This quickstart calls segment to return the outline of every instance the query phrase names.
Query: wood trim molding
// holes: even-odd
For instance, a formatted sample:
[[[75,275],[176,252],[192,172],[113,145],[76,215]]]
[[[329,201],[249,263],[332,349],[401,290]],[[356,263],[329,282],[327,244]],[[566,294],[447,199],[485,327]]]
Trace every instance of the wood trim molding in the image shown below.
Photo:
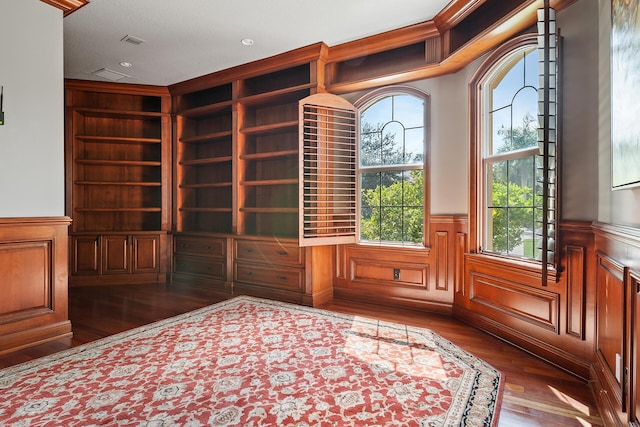
[[[40,0],[43,2],[50,5],[62,10],[63,12],[63,16],[66,16],[84,6],[89,3],[89,0]]]
[[[328,54],[329,47],[324,43],[320,42],[277,55],[233,67],[181,82],[168,86],[169,90],[172,95],[178,95],[232,82],[238,80],[246,79],[302,64],[318,61],[324,61]],[[321,85],[322,81],[317,83]]]

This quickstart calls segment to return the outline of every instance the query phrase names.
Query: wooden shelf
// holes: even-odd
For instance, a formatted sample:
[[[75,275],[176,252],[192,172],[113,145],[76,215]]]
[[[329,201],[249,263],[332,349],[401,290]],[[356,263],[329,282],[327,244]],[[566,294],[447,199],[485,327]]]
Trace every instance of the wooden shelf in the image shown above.
[[[162,162],[158,161],[144,161],[122,160],[106,160],[80,159],[76,159],[77,164],[93,165],[110,166],[142,166],[157,167],[162,165]]]
[[[284,150],[282,151],[278,151],[259,153],[247,154],[243,154],[238,157],[243,160],[257,160],[272,159],[286,157],[297,157],[298,153],[298,150]]]
[[[161,187],[163,183],[159,182],[142,182],[120,181],[75,181],[74,184],[79,185],[95,186],[99,185],[104,186],[128,186],[151,187]]]
[[[298,120],[293,120],[291,121],[281,122],[275,123],[244,128],[240,130],[243,134],[248,135],[256,135],[277,133],[289,129],[294,129],[298,127]]]
[[[212,165],[214,164],[230,162],[232,161],[232,156],[225,156],[223,157],[205,158],[193,160],[183,160],[178,162],[179,165],[186,166]]]
[[[248,106],[263,105],[267,105],[291,101],[303,98],[308,94],[309,89],[315,87],[315,84],[311,83],[304,84],[295,86],[258,94],[243,97],[239,98],[239,102]]]
[[[209,115],[214,115],[222,112],[228,109],[230,110],[233,103],[230,99],[229,101],[226,101],[218,103],[196,107],[181,111],[178,114],[184,117],[191,118],[200,118]]]
[[[75,211],[80,212],[161,212],[163,208],[157,207],[119,207],[117,208],[76,208]]]
[[[181,184],[180,183],[179,188],[190,189],[196,189],[213,188],[217,188],[232,187],[232,182],[217,182],[215,183],[209,183],[187,184]]]
[[[135,111],[116,110],[93,108],[77,108],[73,110],[82,115],[90,117],[122,119],[140,119],[144,120],[161,118],[166,113],[157,112]]]
[[[75,138],[86,141],[91,142],[95,142],[127,144],[162,144],[162,138],[152,138],[130,137],[107,136],[87,135],[76,135]]]
[[[286,185],[298,185],[298,179],[274,179],[272,180],[265,180],[245,181],[241,181],[239,185],[248,186],[263,186]]]
[[[210,142],[216,140],[218,140],[232,136],[232,130],[225,130],[223,131],[215,132],[199,135],[188,137],[180,138],[179,141],[183,143],[197,143]]]
[[[233,210],[230,208],[217,208],[195,207],[182,207],[178,210],[185,212],[208,212],[212,213],[219,212],[229,212],[229,213]]]
[[[287,208],[289,207],[243,207],[239,209],[241,212],[252,213],[257,213],[276,214],[281,213],[298,214],[298,207]]]

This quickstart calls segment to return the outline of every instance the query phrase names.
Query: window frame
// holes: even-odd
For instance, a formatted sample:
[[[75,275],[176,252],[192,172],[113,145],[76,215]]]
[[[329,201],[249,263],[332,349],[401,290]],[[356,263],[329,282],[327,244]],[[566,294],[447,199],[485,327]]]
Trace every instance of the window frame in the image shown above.
[[[486,81],[494,72],[497,66],[516,51],[538,46],[538,35],[534,33],[519,36],[506,42],[491,53],[482,63],[471,79],[469,85],[469,136],[470,146],[469,169],[469,252],[539,267],[542,268],[542,263],[537,259],[482,250],[487,218],[487,195],[485,171],[485,144],[486,130],[485,126],[487,110],[486,99]],[[559,185],[559,175],[555,186]],[[557,198],[557,204],[561,203]],[[535,151],[531,148],[526,150]],[[553,273],[550,269],[549,273]]]
[[[431,115],[430,94],[412,86],[400,85],[394,85],[376,89],[364,95],[355,102],[357,123],[356,175],[357,179],[357,221],[356,240],[358,244],[385,247],[394,247],[423,249],[430,247],[430,160],[431,156],[430,149],[430,134],[431,126],[430,119]],[[363,173],[372,172],[371,168],[364,169],[360,167],[361,116],[363,111],[383,99],[395,95],[409,95],[423,100],[424,104],[423,131],[423,160],[422,167],[418,168],[414,165],[407,165],[403,167],[397,167],[385,168],[385,170],[400,170],[404,171],[423,170],[423,238],[421,244],[407,242],[373,241],[361,240],[360,228],[361,220],[361,177]]]

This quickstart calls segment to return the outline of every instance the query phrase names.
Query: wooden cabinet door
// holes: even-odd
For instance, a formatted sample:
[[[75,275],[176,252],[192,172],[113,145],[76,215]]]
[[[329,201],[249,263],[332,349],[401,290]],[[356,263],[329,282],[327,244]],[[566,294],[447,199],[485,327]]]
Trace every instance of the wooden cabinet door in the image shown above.
[[[109,274],[119,274],[128,273],[131,271],[131,267],[129,251],[129,235],[104,235],[102,238],[102,273],[106,275]]]
[[[89,236],[72,236],[71,243],[71,275],[100,275],[100,264],[99,249],[100,237],[96,235]]]
[[[157,235],[135,235],[131,237],[133,246],[131,254],[132,258],[131,273],[154,273],[159,272],[159,252],[160,237]]]

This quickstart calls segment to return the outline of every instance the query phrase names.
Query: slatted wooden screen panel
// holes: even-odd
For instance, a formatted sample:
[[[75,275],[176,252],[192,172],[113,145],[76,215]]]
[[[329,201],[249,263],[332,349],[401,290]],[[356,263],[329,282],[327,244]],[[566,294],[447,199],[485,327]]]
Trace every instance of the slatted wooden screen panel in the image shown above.
[[[357,137],[356,108],[341,97],[324,93],[311,95],[299,102],[299,235],[299,246],[309,246],[354,243],[356,239],[357,221],[356,149]]]

